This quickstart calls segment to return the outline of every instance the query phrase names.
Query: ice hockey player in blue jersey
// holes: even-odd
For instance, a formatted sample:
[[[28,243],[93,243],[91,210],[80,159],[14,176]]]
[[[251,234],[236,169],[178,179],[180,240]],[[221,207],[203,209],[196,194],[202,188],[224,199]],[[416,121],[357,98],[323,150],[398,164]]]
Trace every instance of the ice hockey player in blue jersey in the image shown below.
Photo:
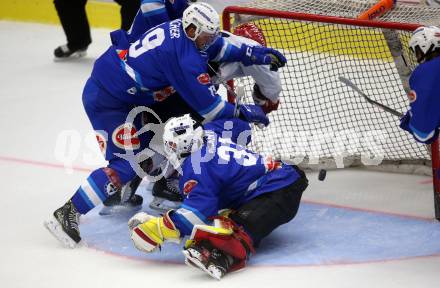
[[[132,217],[128,223],[134,245],[141,251],[150,252],[155,250],[165,241],[179,242],[184,236],[190,236],[190,240],[186,243],[184,253],[187,264],[198,267],[218,280],[227,273],[244,267],[247,259],[263,238],[279,226],[292,220],[296,215],[302,194],[308,184],[305,174],[298,168],[255,153],[245,148],[250,138],[250,127],[248,123],[239,119],[221,119],[205,124],[203,128],[188,115],[170,119],[165,125],[163,140],[165,152],[170,160],[176,167],[180,166],[182,174],[179,183],[184,200],[179,209],[167,211],[163,217],[155,217],[141,212]],[[219,216],[219,210],[231,209],[227,217]]]
[[[81,240],[78,224],[79,217],[114,195],[121,196],[121,188],[137,175],[133,168],[137,159],[125,159],[119,155],[126,155],[128,150],[135,155],[149,146],[149,133],[137,134],[138,129],[142,126],[141,115],[127,123],[128,116],[134,107],[142,105],[147,107],[163,100],[177,91],[190,107],[195,111],[207,122],[217,119],[225,119],[234,117],[234,106],[222,100],[207,74],[207,57],[203,51],[219,37],[219,15],[210,5],[203,3],[192,4],[185,10],[183,18],[161,24],[148,31],[132,44],[127,41],[126,33],[118,32],[112,33],[112,46],[100,57],[96,60],[91,76],[84,87],[83,96],[83,104],[106,159],[109,163],[107,167],[96,169],[78,189],[73,196],[66,204],[55,211],[52,218],[44,223],[51,233],[68,247],[73,247]],[[225,61],[242,61],[248,64],[271,64],[273,50],[262,47],[252,47],[245,45],[231,52]],[[239,115],[244,120],[268,125],[269,121],[259,105],[251,105],[244,109],[240,108]],[[142,200],[140,196],[132,199],[134,205],[140,207]]]
[[[220,84],[225,81],[242,77],[251,76],[255,83],[253,89],[252,96],[254,103],[260,106],[266,114],[278,109],[280,101],[279,99],[282,89],[279,71],[274,71],[267,65],[257,65],[245,66],[242,62],[222,63],[216,62],[215,59],[209,63],[210,67],[210,75],[214,84]],[[178,201],[181,200],[180,194],[178,188],[176,174],[172,174],[168,170],[172,177],[164,177],[155,182],[152,191],[154,199],[149,206],[153,209],[163,211],[168,210],[179,205]],[[222,37],[224,44],[239,47],[242,43],[254,46],[266,46],[266,40],[262,30],[256,25],[252,23],[245,23],[236,27],[233,34],[228,32],[222,31]],[[194,119],[198,119],[198,115],[191,110],[185,103],[179,95],[172,95],[164,101],[158,103],[151,107],[159,116],[164,122],[170,118],[190,113]],[[222,52],[217,56],[222,59]],[[227,51],[227,48],[221,51]],[[176,203],[168,202],[171,201]]]
[[[409,82],[411,90],[408,96],[410,104],[410,109],[403,118],[402,116],[400,127],[413,135],[416,141],[427,144],[431,143],[438,138],[440,123],[440,56],[440,28],[432,26],[420,27],[414,31],[409,43],[410,48],[415,55],[419,64],[412,73]]]

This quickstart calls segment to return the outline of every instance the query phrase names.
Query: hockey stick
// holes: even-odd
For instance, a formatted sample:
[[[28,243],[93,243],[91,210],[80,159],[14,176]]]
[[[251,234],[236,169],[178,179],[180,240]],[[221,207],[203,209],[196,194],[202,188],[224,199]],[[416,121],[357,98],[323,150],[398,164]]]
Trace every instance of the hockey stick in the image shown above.
[[[364,93],[353,83],[349,80],[345,78],[340,76],[339,79],[340,81],[350,87],[364,97],[368,102],[381,108],[385,111],[390,113],[400,118],[404,115],[403,114],[393,109],[382,104],[371,99]],[[436,191],[435,184],[434,187],[434,200],[435,218],[440,221],[440,192]],[[425,146],[427,154],[429,155],[432,161],[434,161],[435,157],[433,159],[433,155],[437,155],[432,148],[431,144],[430,144],[425,145]],[[433,175],[436,175],[436,169],[433,169]],[[436,180],[434,178],[434,184]]]
[[[370,98],[356,86],[353,82],[346,78],[341,76],[339,76],[339,80],[346,85],[351,88],[359,94],[364,97],[365,100],[371,104],[381,108],[381,109],[394,115],[400,118],[403,117],[403,114],[385,105],[373,100]]]
[[[341,76],[339,76],[339,80],[343,83],[351,88],[357,92],[366,99],[369,103],[374,105],[380,108],[385,111],[390,113],[400,118],[404,116],[403,114],[385,105],[373,100],[370,98],[363,92],[352,82],[348,79]],[[432,152],[430,143],[429,144],[425,146],[428,154],[431,157]]]
[[[376,18],[378,18],[390,10],[393,9],[396,3],[396,0],[380,0],[374,5],[359,15],[358,15],[357,19],[366,20],[372,20]]]

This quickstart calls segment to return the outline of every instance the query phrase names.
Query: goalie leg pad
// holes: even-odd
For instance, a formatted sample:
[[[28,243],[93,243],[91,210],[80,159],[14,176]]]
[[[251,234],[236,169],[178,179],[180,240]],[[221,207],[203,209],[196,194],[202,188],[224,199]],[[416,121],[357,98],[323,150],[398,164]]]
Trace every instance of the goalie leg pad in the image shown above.
[[[214,219],[214,226],[206,225],[195,225],[190,238],[184,246],[189,249],[202,245],[209,250],[217,249],[224,253],[228,257],[232,257],[234,261],[228,268],[227,272],[234,271],[243,268],[245,265],[247,260],[251,253],[255,253],[251,238],[242,228],[237,226],[234,222],[227,218],[219,216]],[[207,269],[212,259],[199,259],[205,266]],[[205,245],[209,242],[209,246]]]

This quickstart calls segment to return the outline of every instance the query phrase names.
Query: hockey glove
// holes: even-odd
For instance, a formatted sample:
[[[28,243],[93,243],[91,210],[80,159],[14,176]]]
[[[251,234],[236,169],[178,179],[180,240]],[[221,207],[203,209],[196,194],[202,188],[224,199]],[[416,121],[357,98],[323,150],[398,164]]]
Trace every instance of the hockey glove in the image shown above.
[[[244,66],[257,65],[270,65],[272,71],[276,71],[285,65],[287,61],[283,54],[278,51],[274,49],[265,47],[257,46],[250,46],[243,44],[240,48],[241,60]]]
[[[410,126],[411,114],[409,110],[400,120],[400,128],[408,132],[413,135],[415,140],[418,142],[425,144],[432,144],[437,138],[440,132],[439,129],[436,129],[431,137],[427,139],[423,139],[415,132],[410,128]]]
[[[408,111],[400,120],[400,128],[411,133],[412,135],[412,132],[410,128],[409,129],[409,125],[411,118],[410,112]]]
[[[259,124],[260,123],[266,126],[270,123],[268,118],[260,106],[256,105],[247,104],[245,105],[241,105],[239,109],[239,118],[248,122],[253,123]]]
[[[128,224],[131,234],[131,238],[134,244],[137,249],[146,252],[152,252],[166,240],[177,243],[180,243],[180,233],[175,226],[169,215],[172,210],[170,210],[162,217],[155,217],[143,212],[138,213],[129,220]]]
[[[252,96],[255,104],[261,106],[262,109],[265,114],[267,114],[275,110],[277,110],[280,102],[277,98],[277,101],[275,102],[264,96],[259,87],[257,84],[254,84]]]

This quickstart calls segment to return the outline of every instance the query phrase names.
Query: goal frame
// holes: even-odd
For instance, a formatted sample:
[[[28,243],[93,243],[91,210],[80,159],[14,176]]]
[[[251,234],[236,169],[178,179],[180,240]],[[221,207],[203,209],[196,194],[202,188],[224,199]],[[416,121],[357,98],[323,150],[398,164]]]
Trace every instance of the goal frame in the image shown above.
[[[374,20],[363,20],[348,18],[321,15],[284,11],[235,6],[228,6],[223,10],[222,19],[223,29],[227,31],[231,31],[231,18],[232,14],[268,17],[317,22],[335,24],[341,24],[353,26],[357,26],[378,28],[403,30],[411,32],[423,25],[414,23],[408,23],[386,22]],[[434,208],[435,218],[440,222],[440,160],[439,139],[437,138],[431,145],[432,178],[433,182],[434,202]],[[229,101],[233,102],[234,98],[228,97]]]

